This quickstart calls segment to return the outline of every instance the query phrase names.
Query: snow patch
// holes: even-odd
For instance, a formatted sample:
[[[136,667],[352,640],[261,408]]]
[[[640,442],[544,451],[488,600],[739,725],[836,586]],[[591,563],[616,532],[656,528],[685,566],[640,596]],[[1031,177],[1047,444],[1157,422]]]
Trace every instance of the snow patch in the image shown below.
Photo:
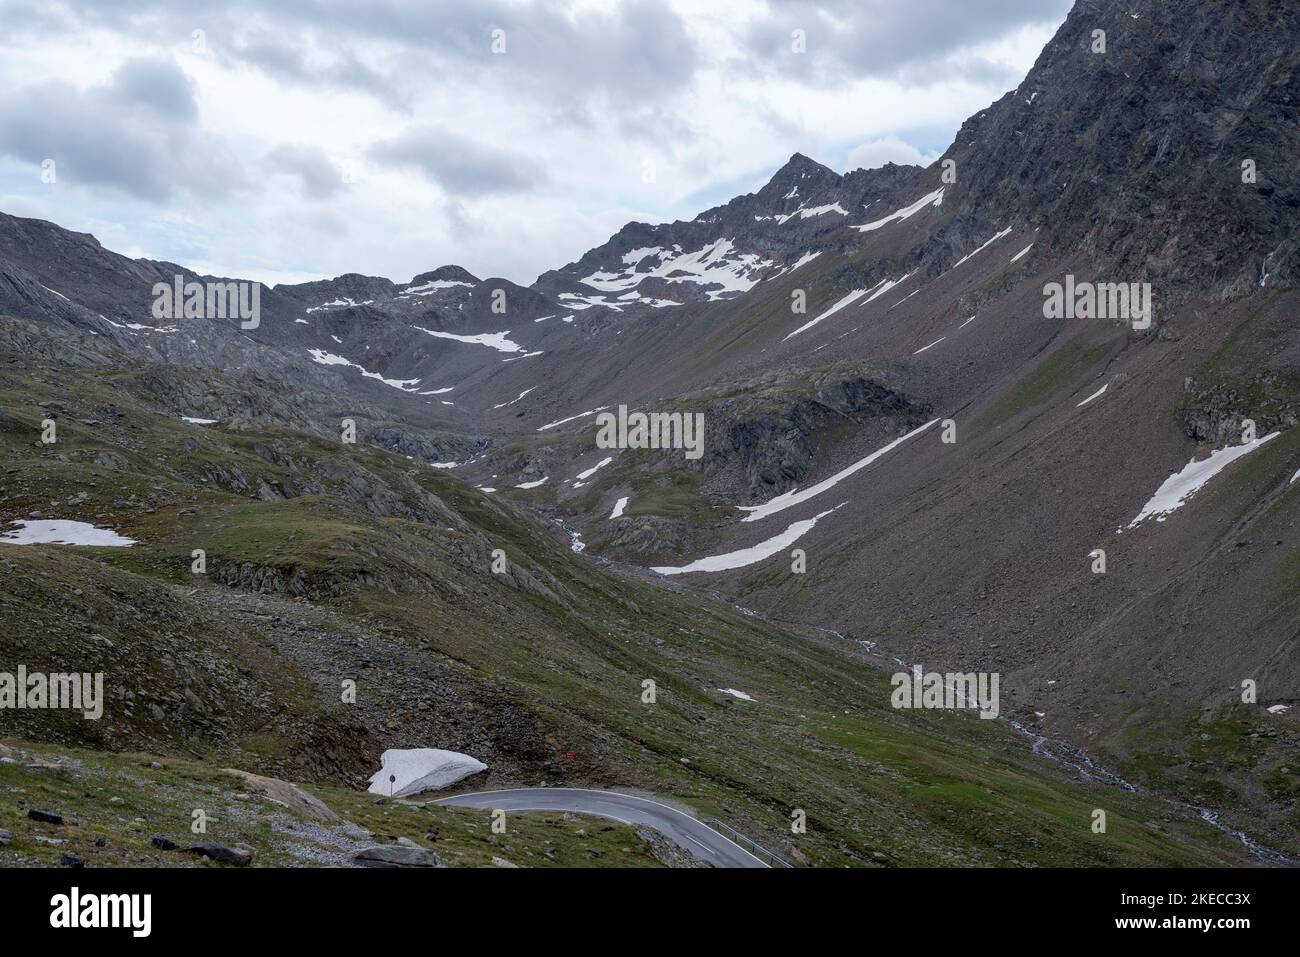
[[[425,791],[442,789],[470,775],[486,770],[488,766],[469,755],[445,750],[422,748],[424,749],[386,750],[381,756],[381,769],[370,778],[369,792],[397,797],[414,795]]]
[[[629,502],[629,497],[625,496],[618,499],[609,517],[610,520],[622,517]]]
[[[753,697],[746,693],[735,689],[726,688],[724,689],[718,689],[718,691],[744,701],[755,701]]]
[[[9,524],[18,526],[0,535],[0,543],[17,545],[50,544],[104,547],[129,547],[137,541],[123,536],[111,529],[100,528],[84,522],[65,520],[15,520]]]
[[[321,304],[317,306],[306,309],[306,314],[311,314],[316,312],[338,308],[345,308],[369,305],[373,304],[374,300],[368,300],[359,302],[346,298],[340,298],[335,300]]]
[[[897,280],[884,280],[862,304],[865,305],[877,299],[892,289],[902,284],[915,275],[915,271]]]
[[[938,423],[941,419],[935,419],[901,437],[823,481],[802,491],[794,489],[775,497],[763,505],[757,506],[740,506],[740,510],[748,513],[742,521],[747,522],[757,521],[809,500],[832,488],[844,480],[883,457],[896,448],[914,437],[923,433]]]
[[[533,391],[538,387],[531,387],[523,391],[513,400],[493,406],[493,409],[499,409],[505,407],[511,406],[519,401],[532,391]]]
[[[613,462],[613,457],[606,457],[594,466],[580,473],[576,477],[576,481],[585,481],[595,474],[599,470]]]
[[[873,222],[853,227],[860,232],[867,232],[877,230],[893,222],[899,222],[907,220],[927,206],[941,206],[946,187],[940,187],[939,189],[923,197],[915,203],[884,218]]]
[[[581,311],[597,306],[601,306],[622,313],[622,307],[608,301],[602,296],[585,296],[575,293],[567,292],[560,294],[559,298],[566,307]],[[572,319],[564,319],[566,323]]]
[[[821,255],[823,251],[809,251],[802,256],[794,265],[790,267],[789,272],[793,272],[812,261]]]
[[[834,305],[824,312],[787,335],[782,341],[785,341],[817,325],[825,319],[845,308],[871,290],[853,290]]]
[[[344,357],[329,353],[319,349],[309,349],[308,351],[313,361],[323,365],[339,365],[354,368],[360,371],[364,377],[374,379],[393,388],[406,392],[416,392],[415,386],[420,383],[420,379],[399,380],[389,379],[377,373],[370,372],[360,365]]]
[[[803,219],[812,218],[830,213],[836,213],[846,217],[850,213],[836,202],[817,207],[808,208],[801,206],[793,212],[768,216],[756,216],[755,221],[774,221],[782,225],[796,218]]]
[[[721,238],[692,252],[684,252],[680,246],[637,248],[621,257],[629,269],[619,273],[597,271],[580,281],[586,285],[605,293],[630,291],[647,278],[661,278],[670,283],[686,282],[703,285],[720,285],[722,289],[709,291],[709,300],[717,300],[727,295],[747,292],[761,280],[756,274],[772,266],[772,262],[753,254],[738,252],[731,239]],[[637,267],[649,265],[645,271],[637,271]]]
[[[1158,522],[1164,522],[1168,515],[1180,508],[1200,489],[1230,464],[1278,437],[1281,433],[1275,432],[1249,443],[1229,447],[1215,451],[1206,459],[1198,461],[1194,459],[1181,471],[1172,475],[1164,482],[1138,515],[1126,528],[1133,529],[1148,518],[1155,517]]]
[[[504,353],[515,353],[524,351],[524,347],[512,341],[508,338],[510,334],[509,330],[498,333],[485,333],[474,335],[462,335],[432,330],[414,325],[414,328],[434,337],[452,340],[463,343],[483,345]]]
[[[1090,403],[1104,394],[1107,390],[1109,386],[1109,382],[1101,387],[1098,391],[1081,401],[1076,407],[1082,407]]]
[[[666,576],[670,576],[698,572],[714,572],[735,569],[755,564],[782,552],[797,541],[815,526],[820,519],[830,514],[843,505],[820,513],[811,519],[793,523],[783,532],[752,547],[700,559],[682,567],[655,567],[650,570]]]
[[[591,415],[594,415],[609,408],[608,406],[603,406],[595,409],[546,424],[537,429],[538,432],[545,431]]]
[[[473,288],[476,284],[464,281],[438,280],[425,283],[419,286],[408,286],[398,297],[405,298],[415,296],[427,296],[439,291],[456,287],[468,287]]]
[[[954,270],[977,255],[993,243],[1005,237],[1011,233],[1012,229],[1010,227],[998,233],[981,246],[958,261],[952,268]]]

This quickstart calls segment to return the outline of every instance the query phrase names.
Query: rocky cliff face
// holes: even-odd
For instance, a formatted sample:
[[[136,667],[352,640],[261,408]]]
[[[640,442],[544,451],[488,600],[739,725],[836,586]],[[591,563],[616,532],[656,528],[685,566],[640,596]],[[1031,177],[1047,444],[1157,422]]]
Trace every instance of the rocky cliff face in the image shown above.
[[[1286,0],[1244,0],[1240,2],[1080,0],[1020,87],[965,123],[945,157],[957,161],[957,185],[950,198],[959,220],[951,229],[986,237],[996,229],[1021,223],[1040,229],[1037,254],[1078,255],[1089,271],[1115,281],[1155,281],[1172,297],[1209,293],[1234,298],[1260,286],[1279,288],[1296,282],[1298,268],[1295,222],[1300,214],[1300,176],[1293,158],[1300,103],[1300,8]]]
[[[870,426],[892,432],[907,432],[925,422],[932,409],[885,385],[849,371],[830,370],[794,387],[788,381],[774,388],[764,385],[745,390],[744,394],[704,405],[704,416],[716,436],[698,467],[726,496],[746,505],[767,500],[807,481],[818,452],[833,445],[842,434]]]

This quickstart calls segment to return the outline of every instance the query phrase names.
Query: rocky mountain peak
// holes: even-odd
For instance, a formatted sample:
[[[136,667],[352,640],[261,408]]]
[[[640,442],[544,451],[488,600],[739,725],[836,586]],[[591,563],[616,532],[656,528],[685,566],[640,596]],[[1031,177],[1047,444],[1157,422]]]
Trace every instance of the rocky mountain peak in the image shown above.
[[[438,282],[445,283],[449,282],[476,285],[481,281],[466,269],[457,265],[444,265],[434,270],[420,274],[414,277],[408,285],[412,287]]]
[[[1043,227],[1040,248],[1084,251],[1099,271],[1162,282],[1172,293],[1190,293],[1210,283],[1223,295],[1239,295],[1262,283],[1282,286],[1300,271],[1293,225],[1300,206],[1300,182],[1294,161],[1294,134],[1300,119],[1300,56],[1293,41],[1300,32],[1300,7],[1262,0],[1227,3],[1192,0],[1137,0],[1123,4],[1079,2],[1020,86],[964,124],[947,156],[958,163],[958,182],[950,197],[961,218],[984,233],[1020,221]]]

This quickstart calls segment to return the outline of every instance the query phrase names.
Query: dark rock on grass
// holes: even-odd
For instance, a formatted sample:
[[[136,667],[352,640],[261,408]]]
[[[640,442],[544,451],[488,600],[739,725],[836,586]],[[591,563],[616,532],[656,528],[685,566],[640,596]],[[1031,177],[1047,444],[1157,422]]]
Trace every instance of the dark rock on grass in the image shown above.
[[[228,848],[219,844],[205,842],[184,847],[182,850],[221,863],[242,867],[250,864],[253,856],[252,851]]]
[[[30,820],[57,825],[62,825],[64,821],[62,816],[54,813],[42,811],[34,809],[29,809],[27,816]]]
[[[155,835],[151,839],[151,844],[158,849],[166,851],[173,851],[178,849],[179,845],[164,836]]]
[[[444,866],[435,852],[429,850],[398,845],[369,847],[353,855],[353,863],[358,866],[365,867],[398,868],[429,867],[437,868]]]
[[[61,865],[73,868],[84,868],[86,865],[86,861],[70,853],[64,853],[61,858]]]

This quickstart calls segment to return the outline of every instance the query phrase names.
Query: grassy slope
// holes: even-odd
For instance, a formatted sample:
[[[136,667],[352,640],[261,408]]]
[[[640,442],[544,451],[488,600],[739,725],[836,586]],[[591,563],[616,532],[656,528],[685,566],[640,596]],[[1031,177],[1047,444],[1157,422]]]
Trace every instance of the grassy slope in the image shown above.
[[[181,852],[162,850],[151,842],[156,834],[183,846],[204,841],[253,849],[253,866],[327,866],[342,864],[358,849],[405,839],[435,851],[443,863],[452,867],[498,866],[493,858],[528,867],[659,866],[659,862],[633,827],[567,814],[509,815],[504,834],[493,834],[485,811],[434,806],[424,807],[339,788],[315,787],[311,792],[343,820],[339,823],[321,823],[272,800],[216,767],[172,757],[160,761],[147,755],[33,747],[22,743],[19,753],[34,756],[47,767],[29,766],[22,759],[0,763],[0,830],[10,831],[12,842],[0,847],[0,866],[58,865],[68,853],[96,867],[223,866]],[[28,808],[57,813],[65,819],[61,826],[28,819]],[[194,810],[203,809],[208,821],[205,834],[190,832]]]
[[[353,772],[387,746],[459,746],[483,736],[505,770],[492,784],[625,785],[676,797],[805,863],[1183,865],[1242,860],[1240,849],[1195,818],[1153,800],[1080,783],[1070,772],[1037,759],[1007,726],[964,715],[890,710],[887,678],[835,646],[782,632],[726,607],[597,568],[518,512],[441,474],[378,450],[328,445],[309,437],[232,435],[156,417],[117,383],[64,370],[10,368],[1,384],[5,516],[29,512],[112,524],[142,541],[131,550],[0,547],[0,576],[22,580],[3,606],[0,660],[36,664],[56,658],[67,667],[87,659],[85,634],[93,627],[114,643],[113,657],[153,671],[137,684],[173,693],[192,682],[206,709],[174,710],[165,723],[110,696],[112,739],[74,719],[22,728],[22,737],[114,748],[148,748],[291,776],[304,751],[335,747]],[[466,681],[466,693],[404,729],[347,711],[334,687],[258,626],[224,620],[222,571],[242,565],[274,574],[262,582],[300,581],[320,606],[373,641],[437,663],[442,682]],[[35,399],[67,402],[58,446],[37,449]],[[323,493],[262,503],[249,497],[253,479],[290,486],[319,482]],[[502,548],[527,576],[523,583],[489,572],[489,549]],[[92,594],[105,606],[93,623],[83,620],[84,596],[57,598],[42,581]],[[458,714],[487,692],[502,702],[476,712],[478,729],[457,725]],[[190,550],[207,548],[210,572],[198,586],[188,570]],[[224,674],[185,674],[188,645]],[[408,676],[396,670],[364,677],[374,695]],[[793,838],[786,823],[795,807],[808,811],[809,833]],[[108,402],[123,414],[110,425],[81,425]],[[1090,833],[1091,813],[1100,806],[1110,814],[1107,835]],[[641,703],[642,680],[658,682],[657,704]],[[740,688],[758,700],[744,703],[719,694],[717,688]],[[311,764],[298,779],[329,780],[329,769]],[[90,498],[80,506],[51,505],[83,490]],[[113,502],[134,495],[142,506],[115,510]]]

